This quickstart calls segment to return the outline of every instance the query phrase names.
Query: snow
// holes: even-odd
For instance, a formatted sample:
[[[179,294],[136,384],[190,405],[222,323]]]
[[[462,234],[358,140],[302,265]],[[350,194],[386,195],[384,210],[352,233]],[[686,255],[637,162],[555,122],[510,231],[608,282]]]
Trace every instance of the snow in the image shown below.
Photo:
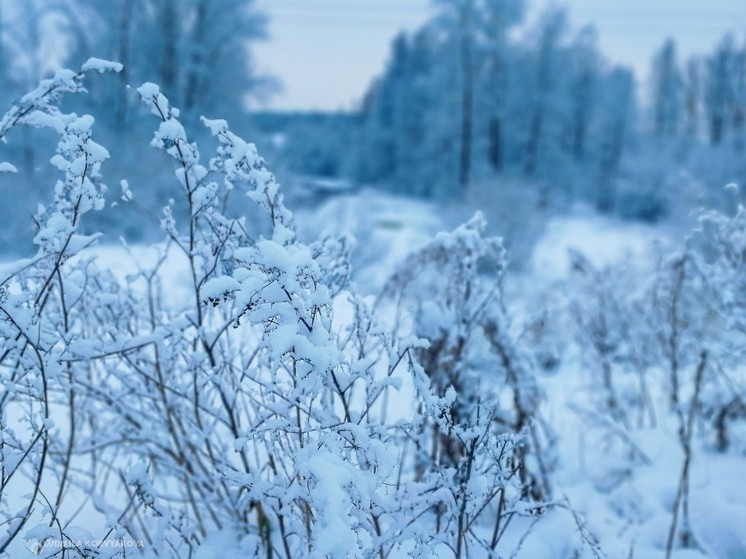
[[[149,105],[152,114],[164,119],[176,115],[171,115],[169,111],[169,104],[167,99],[160,91],[159,86],[151,82],[147,82],[136,89],[146,103]]]
[[[202,288],[200,293],[203,300],[217,303],[217,302],[227,299],[229,295],[240,289],[241,285],[237,280],[229,276],[220,276],[209,280]]]
[[[349,463],[327,451],[300,454],[296,467],[299,474],[310,477],[314,483],[314,505],[319,515],[319,526],[314,537],[311,557],[318,558],[344,559],[355,555],[355,550],[358,549],[353,529],[355,518],[350,514],[353,507],[350,498],[349,488],[359,494],[357,498],[363,501],[370,500],[365,494],[365,483],[363,479]]]
[[[81,67],[81,71],[85,72],[88,71],[94,71],[100,73],[111,72],[109,71],[118,72],[122,72],[123,66],[121,63],[109,61],[93,57],[90,57]]]
[[[109,152],[101,145],[91,141],[86,143],[85,150],[89,158],[89,164],[106,161],[110,156]]]
[[[225,132],[228,128],[228,124],[226,120],[222,119],[208,119],[202,116],[201,120],[203,123],[210,131],[213,136],[216,136],[221,133]]]
[[[186,133],[181,123],[175,119],[168,119],[161,123],[153,141],[155,146],[158,147],[170,142],[182,141],[186,141]]]
[[[316,238],[328,235],[348,234],[354,238],[353,259],[353,279],[366,293],[373,293],[381,288],[397,265],[410,253],[426,244],[437,233],[447,228],[434,206],[426,202],[384,194],[370,190],[363,190],[357,194],[334,197],[313,212],[296,212],[303,237]]]
[[[38,110],[32,112],[24,117],[24,122],[31,126],[41,128],[49,128],[54,130],[61,135],[64,132],[65,124],[64,120],[58,116],[49,114],[42,111]]]
[[[133,199],[133,194],[130,189],[128,181],[124,180],[120,180],[120,185],[122,193],[121,198],[123,201],[128,202]]]
[[[578,549],[590,549],[578,528],[579,520],[600,543],[607,557],[662,558],[682,459],[677,437],[677,423],[660,418],[659,428],[634,430],[635,443],[650,461],[621,471],[615,441],[577,413],[577,407],[591,404],[583,365],[571,355],[556,373],[539,378],[547,398],[544,413],[560,437],[555,487],[558,502],[568,501],[579,516],[560,506],[537,516],[523,510],[499,549],[514,549],[516,559],[549,559],[572,556]],[[580,209],[569,215],[551,220],[534,251],[531,268],[511,281],[524,285],[545,286],[567,279],[571,262],[568,250],[580,251],[597,267],[626,263],[644,271],[651,266],[661,245],[673,242],[660,228],[612,220]],[[699,446],[692,466],[691,501],[693,532],[703,551],[674,549],[674,559],[714,558],[729,559],[744,557],[746,538],[742,525],[746,495],[742,482],[742,456],[715,454]],[[314,553],[320,557],[353,557],[359,546],[352,494],[359,503],[372,501],[369,484],[343,457],[328,450],[309,450],[297,457],[295,469],[310,485],[319,521],[314,537]],[[364,218],[368,242],[374,243],[376,253],[357,279],[371,290],[381,284],[383,276],[411,251],[421,246],[440,225],[436,211],[427,205],[367,194],[333,201],[321,214]],[[166,257],[159,273],[168,305],[175,309],[190,296],[186,257],[174,248],[110,246],[86,247],[81,257],[95,256],[99,266],[112,271],[120,282],[145,290],[140,272]],[[275,361],[288,351],[328,368],[336,357],[329,355],[325,337],[315,341],[298,322],[277,326],[271,339]],[[261,251],[265,264],[286,275],[313,262],[307,249],[296,250],[271,240],[261,240],[256,246],[237,249],[234,257],[249,266]],[[229,530],[210,535],[194,556],[204,559],[231,558],[253,553],[261,545],[255,535],[241,538]],[[83,358],[159,341],[159,333],[119,342],[78,341],[70,345],[70,353]],[[391,378],[389,421],[409,418],[416,388],[398,378]],[[245,286],[234,277],[222,277],[206,282],[200,294],[205,299],[222,300]],[[153,487],[146,464],[138,463],[127,472],[127,481],[141,492],[146,502],[153,502]],[[423,319],[434,327],[450,321],[436,300],[422,305]],[[341,298],[335,301],[335,328],[340,330],[352,319],[353,307]],[[395,471],[397,456],[390,449],[376,448],[383,477]],[[285,292],[265,292],[273,306],[286,300]],[[390,557],[404,557],[416,548],[403,543]],[[250,438],[239,437],[232,448],[240,452]],[[468,236],[470,229],[464,226],[456,235]],[[455,392],[448,390],[446,402],[455,399]],[[475,484],[470,490],[476,494],[483,490]],[[50,429],[54,423],[52,418],[43,420]],[[448,243],[450,237],[440,236],[441,242]],[[350,425],[350,433],[360,426]]]
[[[675,559],[744,557],[746,549],[743,531],[742,440],[730,452],[713,449],[711,418],[698,411],[700,383],[692,384],[687,353],[676,364],[684,384],[672,405],[661,347],[639,359],[623,334],[659,315],[624,313],[637,302],[615,292],[596,294],[625,269],[644,284],[662,254],[682,245],[655,227],[618,221],[580,207],[549,221],[526,270],[508,278],[513,287],[504,291],[505,255],[500,239],[486,237],[482,213],[455,229],[437,205],[366,191],[335,196],[319,208],[300,213],[298,237],[278,183],[252,145],[232,134],[223,120],[202,120],[220,144],[208,171],[223,178],[208,181],[197,150],[157,86],[145,83],[138,90],[160,124],[152,143],[177,160],[177,177],[190,198],[194,236],[148,247],[96,246],[99,236],[78,233],[79,215],[104,204],[97,169],[110,153],[90,139],[93,117],[61,114],[40,102],[25,124],[55,127],[62,135],[53,163],[66,177],[57,183],[53,205],[37,214],[39,259],[10,265],[8,272],[27,266],[36,276],[6,279],[0,287],[4,348],[15,368],[3,366],[3,395],[29,404],[24,414],[3,413],[3,468],[37,456],[12,439],[17,427],[53,446],[54,458],[77,417],[65,413],[67,399],[89,398],[76,443],[102,455],[102,465],[121,477],[86,509],[86,529],[68,528],[70,536],[84,538],[115,516],[103,499],[130,496],[142,531],[160,545],[205,540],[194,555],[203,559],[257,555],[270,537],[294,548],[296,555],[336,559],[369,555],[379,542],[391,541],[391,557],[450,557],[455,544],[484,545],[496,518],[506,518],[494,553],[470,550],[471,557],[506,556],[529,559],[608,557],[659,557],[665,554],[673,524],[686,464],[693,546],[673,545]],[[271,236],[240,234],[215,203],[220,187],[242,186],[271,220]],[[343,233],[357,237],[353,285],[334,286],[324,261],[346,260],[345,243],[305,245],[300,239]],[[725,323],[719,316],[677,316],[679,299],[665,284],[653,302],[672,299],[671,328],[717,327]],[[645,393],[659,413],[653,421],[631,416],[647,403],[633,400],[642,381],[634,375],[655,377]],[[545,320],[558,362],[551,372],[540,369],[538,355]],[[80,75],[62,72],[54,79],[61,90],[77,91]],[[116,71],[119,65],[91,58],[83,70]],[[171,203],[164,211],[164,229],[176,238]],[[740,375],[740,365],[724,361],[714,373]],[[44,523],[27,534],[31,539],[53,537]],[[597,388],[612,369],[619,372],[605,393]],[[136,442],[120,456],[117,436]],[[90,491],[81,475],[68,492]],[[639,331],[654,339],[669,335],[659,328]],[[54,469],[31,494],[55,482]],[[620,295],[619,305],[606,313],[605,301]],[[719,298],[731,306],[742,299],[732,293]],[[133,198],[126,181],[121,181],[123,201]],[[539,321],[531,312],[538,303],[544,313]],[[521,490],[530,488],[535,501],[527,502]],[[209,512],[199,519],[200,498]],[[693,420],[684,437],[687,412]]]
[[[530,265],[531,274],[540,282],[550,282],[566,278],[571,268],[571,251],[576,251],[584,255],[598,269],[624,261],[628,262],[641,269],[649,268],[663,248],[672,244],[672,240],[658,227],[632,222],[626,222],[606,216],[601,216],[586,207],[579,206],[567,215],[550,219],[543,236],[538,242],[533,252]]]

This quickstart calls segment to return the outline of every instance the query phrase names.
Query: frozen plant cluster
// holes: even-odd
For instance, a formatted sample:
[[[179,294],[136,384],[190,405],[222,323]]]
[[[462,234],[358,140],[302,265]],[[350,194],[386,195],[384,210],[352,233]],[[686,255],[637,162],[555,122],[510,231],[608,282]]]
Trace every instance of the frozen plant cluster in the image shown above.
[[[0,348],[0,470],[0,555],[56,557],[208,557],[219,547],[222,557],[369,557],[496,556],[515,517],[536,517],[550,494],[533,422],[538,413],[529,367],[505,365],[516,397],[502,409],[487,386],[481,396],[469,391],[459,352],[499,354],[503,360],[519,359],[505,328],[498,279],[506,263],[498,240],[484,238],[479,217],[415,256],[436,266],[426,307],[408,288],[401,273],[376,301],[359,295],[349,286],[348,240],[325,238],[309,245],[299,241],[277,183],[252,145],[237,137],[223,120],[201,120],[217,141],[216,155],[204,162],[165,95],[151,82],[136,90],[159,124],[151,143],[173,161],[177,188],[160,221],[166,240],[156,247],[161,257],[122,280],[105,268],[86,250],[100,234],[83,234],[86,213],[104,210],[100,170],[109,153],[92,139],[93,117],[62,113],[57,106],[61,92],[82,93],[84,75],[91,71],[119,71],[121,66],[93,59],[77,73],[64,71],[19,101],[2,120],[2,136],[17,125],[50,127],[61,137],[52,163],[61,173],[50,205],[37,210],[36,257],[17,263],[1,280],[2,344]],[[267,235],[251,236],[245,220],[227,218],[222,211],[237,192],[243,192],[264,212]],[[161,275],[173,252],[185,262],[190,295],[177,304],[167,304]],[[415,320],[412,328],[383,319],[392,305]],[[439,333],[422,330],[423,312],[441,317]],[[130,204],[137,196],[124,181],[121,200]],[[449,320],[460,321],[456,338],[447,333]],[[334,318],[339,306],[349,310],[349,319]],[[180,222],[175,206],[187,209]]]

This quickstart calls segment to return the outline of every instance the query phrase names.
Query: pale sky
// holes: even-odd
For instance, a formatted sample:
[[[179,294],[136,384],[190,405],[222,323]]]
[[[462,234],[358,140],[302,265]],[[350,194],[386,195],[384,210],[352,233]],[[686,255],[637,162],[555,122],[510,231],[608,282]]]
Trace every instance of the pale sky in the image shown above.
[[[259,69],[280,78],[284,90],[259,106],[276,109],[350,109],[356,106],[372,79],[383,70],[391,41],[400,29],[414,30],[426,20],[430,12],[430,0],[259,0],[259,4],[270,18],[270,40],[254,47]],[[733,32],[742,37],[746,36],[746,0],[566,0],[573,29],[592,22],[597,28],[601,50],[610,61],[632,66],[643,80],[652,54],[669,35],[677,41],[682,58],[695,53],[708,53],[726,32]],[[533,14],[547,2],[534,0],[531,4]]]

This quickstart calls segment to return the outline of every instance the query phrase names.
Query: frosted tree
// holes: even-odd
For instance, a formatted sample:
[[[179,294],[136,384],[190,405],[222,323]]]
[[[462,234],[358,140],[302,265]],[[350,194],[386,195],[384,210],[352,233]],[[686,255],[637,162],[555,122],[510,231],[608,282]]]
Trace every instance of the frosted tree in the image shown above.
[[[4,2],[2,9],[4,31],[2,35],[5,71],[10,74],[16,85],[16,92],[32,88],[45,72],[49,72],[55,58],[51,51],[54,47],[49,39],[49,33],[58,33],[60,24],[59,13],[54,9],[49,9],[41,0],[22,0],[11,4]]]
[[[48,77],[55,68],[55,63],[60,61],[57,52],[59,48],[51,38],[61,35],[62,21],[61,15],[54,5],[50,6],[40,0],[20,0],[16,2],[3,2],[0,12],[2,31],[0,38],[2,45],[2,73],[4,92],[0,97],[7,95],[6,101],[35,87],[41,77]],[[31,180],[36,171],[35,143],[41,140],[26,127],[18,131],[22,138],[22,163],[18,169]]]
[[[65,0],[69,34],[73,40],[72,59],[85,58],[92,52],[121,61],[127,70],[101,91],[101,106],[115,104],[114,116],[107,110],[107,119],[114,117],[119,125],[126,121],[129,110],[124,85],[132,85],[148,80],[158,81],[167,90],[190,119],[208,111],[218,103],[240,109],[245,106],[246,97],[256,94],[265,82],[253,66],[250,48],[251,43],[265,36],[265,19],[257,9],[254,1],[229,0],[218,3],[201,0],[143,0],[103,2],[92,0]]]
[[[132,78],[132,69],[130,65],[135,55],[136,48],[135,35],[141,23],[138,17],[143,5],[141,0],[126,1],[122,0],[103,3],[84,0],[67,0],[59,4],[65,14],[66,32],[70,42],[69,59],[85,58],[86,54],[93,51],[121,62],[124,68],[116,77],[92,85],[91,92],[92,100],[100,106],[113,107],[113,111],[107,111],[100,115],[100,119],[109,126],[124,127],[129,124],[130,102],[124,93]]]
[[[459,96],[458,127],[458,183],[462,190],[467,186],[471,178],[473,152],[475,77],[475,63],[474,40],[478,16],[476,0],[437,0],[436,5],[439,9],[436,21],[448,35],[449,48],[444,52],[445,57],[451,52],[455,53]]]
[[[742,152],[746,143],[746,41],[736,54],[734,65],[734,86],[735,92],[731,120],[732,120],[734,139],[734,147],[738,152]]]
[[[487,159],[492,169],[499,170],[505,165],[506,114],[509,109],[506,101],[511,83],[511,70],[512,56],[509,35],[510,30],[522,20],[526,6],[522,0],[501,1],[497,0],[485,0],[482,4],[478,30],[482,40],[479,50],[483,76],[480,82],[480,95],[484,97],[481,107],[484,107],[486,112],[484,122],[487,138]]]
[[[706,65],[705,106],[708,122],[708,131],[711,144],[717,146],[722,142],[728,133],[731,125],[731,112],[735,101],[736,89],[734,78],[738,75],[736,67],[738,58],[734,38],[729,35],[722,39],[715,52],[708,59]]]
[[[397,190],[427,197],[440,197],[452,195],[458,183],[458,92],[448,86],[450,77],[456,68],[438,29],[434,26],[427,26],[412,36],[399,36],[393,43],[387,71],[375,83],[368,93],[362,107],[364,139],[356,166],[359,178],[366,181],[372,180],[387,183]]]
[[[688,60],[686,64],[685,77],[685,102],[686,124],[685,129],[686,135],[692,138],[697,138],[700,131],[701,119],[701,115],[703,108],[703,61],[697,57],[693,57]]]
[[[405,154],[400,153],[400,144],[407,135],[402,118],[413,118],[414,114],[405,112],[404,108],[410,105],[410,97],[419,77],[411,66],[414,48],[405,34],[399,34],[392,43],[388,71],[385,76],[380,77],[368,93],[362,108],[366,138],[370,140],[365,149],[366,154],[358,164],[358,172],[362,180],[378,180],[389,175],[395,175],[394,181],[401,182],[402,188],[413,188],[407,182],[399,180],[399,175],[407,173],[407,167],[398,160]],[[407,153],[416,153],[418,145],[414,144]]]
[[[593,31],[581,30],[574,42],[567,43],[568,28],[565,13],[559,9],[548,10],[536,25],[534,31],[518,41],[510,32],[522,20],[525,7],[523,1],[438,1],[435,16],[413,35],[397,37],[386,69],[370,89],[363,104],[363,137],[357,164],[360,178],[388,184],[404,192],[441,197],[464,191],[464,184],[500,172],[519,172],[542,180],[550,175],[555,183],[577,185],[580,165],[596,166],[600,156],[596,147],[599,143],[611,144],[623,150],[627,142],[614,140],[615,127],[607,125],[605,100],[618,93],[597,49]],[[585,173],[587,183],[576,190],[584,196],[595,184],[593,174]],[[602,165],[609,177],[618,170],[613,157]],[[636,101],[631,88],[623,97],[625,109]],[[625,137],[633,133],[632,124],[622,123]],[[627,117],[631,112],[621,109],[613,115]]]
[[[557,8],[552,8],[543,14],[538,24],[536,35],[538,37],[534,55],[536,59],[535,65],[532,69],[535,73],[533,77],[535,85],[530,113],[523,167],[524,173],[529,176],[536,174],[540,166],[547,163],[550,156],[549,152],[556,149],[552,136],[558,132],[552,128],[556,125],[553,98],[560,89],[560,81],[562,77],[560,70],[560,44],[566,31],[567,20],[565,12]]]
[[[606,77],[602,97],[600,101],[602,109],[598,124],[598,140],[597,151],[598,177],[595,187],[595,195],[591,196],[599,211],[610,211],[615,207],[615,180],[621,165],[626,146],[634,134],[635,87],[634,76],[629,70],[617,67]]]
[[[598,100],[600,57],[597,48],[597,35],[595,29],[587,27],[580,31],[576,37],[572,46],[572,74],[570,86],[571,118],[570,132],[571,144],[570,150],[574,158],[582,161],[587,156],[590,132],[597,108]]]
[[[660,136],[675,136],[679,131],[683,116],[683,81],[678,64],[676,46],[674,40],[668,39],[653,58],[651,75],[652,91],[652,115],[654,132]]]
[[[395,166],[396,170],[395,181],[398,188],[405,188],[414,194],[430,197],[438,194],[437,178],[428,167],[427,161],[434,157],[442,157],[439,153],[445,133],[442,115],[437,114],[441,106],[436,99],[437,95],[434,90],[441,79],[433,65],[433,50],[434,38],[431,30],[424,30],[407,39],[405,51],[401,52],[403,66],[397,76],[399,91],[399,96],[392,109],[396,122],[393,141],[396,155]]]

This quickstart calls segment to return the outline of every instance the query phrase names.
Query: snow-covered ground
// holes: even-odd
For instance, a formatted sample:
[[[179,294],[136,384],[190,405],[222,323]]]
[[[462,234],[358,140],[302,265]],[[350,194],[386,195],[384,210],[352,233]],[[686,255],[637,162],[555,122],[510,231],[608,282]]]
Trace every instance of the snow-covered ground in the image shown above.
[[[543,414],[558,437],[553,502],[557,505],[538,520],[517,519],[514,531],[506,537],[505,545],[514,547],[516,558],[545,559],[568,556],[570,550],[585,547],[589,557],[657,559],[664,555],[683,458],[678,436],[679,424],[673,414],[659,416],[655,427],[635,428],[618,436],[631,438],[621,444],[613,429],[605,429],[602,422],[593,422],[577,410],[590,409],[593,395],[589,388],[592,381],[577,353],[570,350],[556,371],[538,376],[545,399]],[[533,252],[529,267],[508,277],[509,305],[524,310],[568,279],[572,262],[570,251],[583,254],[597,269],[620,264],[641,274],[650,273],[660,254],[680,243],[656,227],[609,219],[578,207],[566,216],[551,218]],[[349,233],[357,240],[355,281],[366,293],[374,293],[409,252],[422,246],[445,225],[435,208],[429,204],[366,192],[335,199],[316,213],[298,216],[304,235]],[[691,549],[674,551],[673,557],[680,559],[710,558],[729,559],[746,558],[746,487],[743,483],[743,455],[717,454],[701,442],[696,444],[691,469],[691,527],[696,543]],[[86,251],[97,258],[100,267],[109,269],[122,281],[165,258],[160,274],[168,304],[176,307],[190,292],[184,256],[175,250],[101,245]],[[409,386],[388,404],[408,408],[412,404]],[[335,307],[339,324],[352,314],[350,307],[342,300]],[[200,557],[218,557],[218,543],[212,555],[206,546]],[[601,550],[592,550],[588,543],[596,537]],[[392,409],[392,417],[407,415],[405,410]],[[666,395],[655,391],[651,397],[662,401]],[[585,530],[588,541],[582,542],[580,525]],[[13,266],[4,265],[1,270],[7,274]],[[530,538],[520,539],[530,530]]]
[[[302,236],[308,239],[313,239],[323,235],[350,235],[354,243],[352,258],[353,279],[366,293],[374,293],[380,289],[398,265],[407,255],[423,246],[438,232],[447,229],[434,204],[409,198],[401,198],[370,190],[363,190],[353,195],[336,197],[328,201],[316,210],[296,212]]]
[[[668,232],[654,225],[624,221],[615,218],[599,215],[586,206],[577,206],[566,216],[552,218],[546,225],[544,233],[534,248],[528,272],[533,279],[544,283],[558,280],[568,276],[571,266],[571,251],[581,253],[598,269],[617,264],[624,263],[642,270],[649,269],[662,252],[676,244]]]

